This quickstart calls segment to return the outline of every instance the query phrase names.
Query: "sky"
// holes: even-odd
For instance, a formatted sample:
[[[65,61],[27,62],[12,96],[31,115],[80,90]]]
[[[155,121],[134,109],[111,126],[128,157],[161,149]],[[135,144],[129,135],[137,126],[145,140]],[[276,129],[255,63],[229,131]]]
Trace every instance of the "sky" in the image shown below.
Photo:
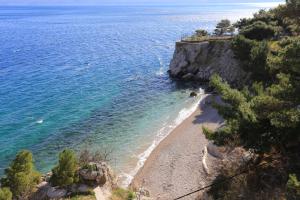
[[[193,5],[205,3],[244,3],[265,2],[278,2],[281,0],[0,0],[0,6],[3,5],[112,5],[110,4],[117,5],[115,4],[120,5],[120,4],[125,5],[129,5],[136,4],[134,5],[143,4],[172,4],[176,5],[178,4]]]

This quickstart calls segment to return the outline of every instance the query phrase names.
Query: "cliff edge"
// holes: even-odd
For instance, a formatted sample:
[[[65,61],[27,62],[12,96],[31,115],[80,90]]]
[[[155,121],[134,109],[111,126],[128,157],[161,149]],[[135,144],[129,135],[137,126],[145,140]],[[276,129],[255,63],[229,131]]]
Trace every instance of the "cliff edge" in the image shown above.
[[[246,81],[248,76],[246,72],[241,68],[241,63],[235,57],[233,52],[231,48],[231,40],[218,40],[214,41],[210,41],[196,42],[177,42],[174,54],[170,64],[169,72],[171,77],[187,81],[192,81],[207,82],[214,73],[218,74],[220,76],[230,84],[235,86],[239,86],[243,85]]]

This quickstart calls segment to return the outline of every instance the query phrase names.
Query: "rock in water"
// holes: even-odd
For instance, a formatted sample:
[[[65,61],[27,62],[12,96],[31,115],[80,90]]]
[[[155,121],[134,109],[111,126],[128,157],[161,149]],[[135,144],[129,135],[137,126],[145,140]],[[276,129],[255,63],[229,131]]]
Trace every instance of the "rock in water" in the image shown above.
[[[195,92],[191,92],[190,95],[190,97],[196,97],[197,95],[197,93]]]

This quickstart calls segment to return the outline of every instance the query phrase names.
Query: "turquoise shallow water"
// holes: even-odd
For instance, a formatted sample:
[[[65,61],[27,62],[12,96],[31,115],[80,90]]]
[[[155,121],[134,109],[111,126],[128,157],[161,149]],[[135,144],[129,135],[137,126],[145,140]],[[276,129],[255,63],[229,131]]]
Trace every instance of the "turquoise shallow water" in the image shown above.
[[[243,16],[249,16],[253,12],[270,4],[206,4],[197,7],[155,6],[150,7],[140,6],[66,7],[0,7],[0,147],[0,168],[1,174],[8,163],[20,149],[30,149],[34,154],[38,169],[44,172],[50,169],[56,161],[57,152],[67,147],[77,150],[87,147],[93,149],[113,149],[112,164],[116,169],[127,173],[135,166],[140,154],[151,145],[157,134],[170,131],[180,111],[184,108],[188,108],[197,101],[188,98],[189,91],[170,80],[166,72],[174,50],[174,42],[183,35],[190,33],[197,28],[212,30],[217,21],[223,18],[236,19]]]

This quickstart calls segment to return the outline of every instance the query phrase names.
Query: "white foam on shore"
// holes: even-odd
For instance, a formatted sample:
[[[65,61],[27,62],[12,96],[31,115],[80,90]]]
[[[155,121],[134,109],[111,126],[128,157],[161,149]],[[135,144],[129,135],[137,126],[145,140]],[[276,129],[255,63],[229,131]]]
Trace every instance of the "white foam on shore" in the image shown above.
[[[150,155],[153,150],[157,147],[160,142],[164,139],[179,125],[186,119],[194,113],[200,104],[200,103],[204,98],[205,96],[204,91],[201,87],[199,90],[198,97],[195,98],[195,102],[187,108],[183,108],[178,114],[178,115],[169,125],[165,124],[163,126],[158,132],[154,140],[150,146],[142,153],[138,156],[138,161],[136,167],[129,173],[121,173],[119,177],[124,179],[121,184],[123,187],[127,187],[129,185],[140,168],[142,168],[145,162]]]

